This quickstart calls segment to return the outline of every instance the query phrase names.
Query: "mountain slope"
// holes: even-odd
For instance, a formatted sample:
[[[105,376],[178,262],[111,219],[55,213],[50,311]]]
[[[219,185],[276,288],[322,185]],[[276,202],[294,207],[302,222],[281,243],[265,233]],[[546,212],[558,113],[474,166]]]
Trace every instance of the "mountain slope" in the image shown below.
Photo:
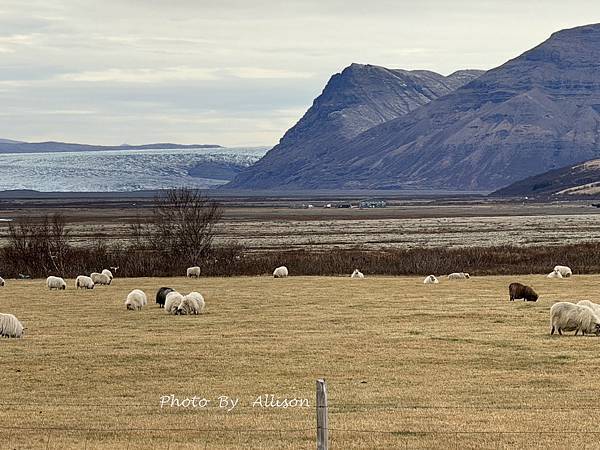
[[[552,169],[600,157],[600,25],[589,25],[555,33],[545,42],[450,93],[400,117],[371,128],[347,142],[343,142],[328,151],[326,155],[301,167],[292,167],[294,173],[283,180],[275,179],[286,188],[393,188],[494,190],[523,178]]]
[[[557,195],[562,196],[596,196],[600,195],[600,159],[596,159],[579,164],[552,170],[536,176],[526,178],[490,194],[493,196],[527,196],[544,197]]]
[[[266,188],[292,183],[296,175],[322,158],[335,146],[346,143],[361,133],[375,126],[403,115],[441,96],[445,95],[480,75],[482,71],[470,70],[458,71],[446,77],[437,73],[426,71],[393,70],[371,65],[352,64],[340,73],[332,76],[322,93],[296,125],[286,132],[279,144],[254,166],[244,171],[231,183],[226,187],[239,188]]]

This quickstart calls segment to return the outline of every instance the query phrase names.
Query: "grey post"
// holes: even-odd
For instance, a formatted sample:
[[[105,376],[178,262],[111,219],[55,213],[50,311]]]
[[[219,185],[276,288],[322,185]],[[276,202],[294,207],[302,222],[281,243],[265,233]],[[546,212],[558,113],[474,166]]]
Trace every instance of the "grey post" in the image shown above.
[[[327,400],[327,387],[325,379],[318,379],[316,382],[316,397],[317,419],[317,450],[328,450],[328,423]]]

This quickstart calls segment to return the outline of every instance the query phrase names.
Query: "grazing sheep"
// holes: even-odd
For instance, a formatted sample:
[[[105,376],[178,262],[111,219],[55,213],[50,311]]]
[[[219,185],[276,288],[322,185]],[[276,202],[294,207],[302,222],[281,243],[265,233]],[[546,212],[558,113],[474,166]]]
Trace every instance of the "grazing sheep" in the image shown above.
[[[171,292],[174,292],[174,289],[167,287],[162,287],[157,291],[156,298],[156,302],[159,306],[160,308],[164,308],[166,300],[166,296]]]
[[[200,267],[196,266],[192,267],[188,267],[187,272],[186,271],[187,277],[192,277],[199,278],[200,276],[201,271]]]
[[[125,303],[127,310],[139,310],[147,304],[147,298],[145,293],[139,289],[135,289],[130,292],[127,297]]]
[[[449,274],[447,278],[451,280],[458,279],[469,279],[470,277],[469,273],[460,272],[458,273],[453,273]]]
[[[591,309],[594,313],[600,317],[600,305],[597,304],[587,300],[583,300],[576,303],[579,305],[587,307]]]
[[[113,276],[113,275],[111,271],[107,269],[103,269],[101,273],[109,277],[109,278],[112,282]]]
[[[523,299],[526,301],[531,301],[536,302],[538,299],[538,294],[529,286],[524,285],[516,282],[509,285],[509,300],[513,301],[516,299]]]
[[[563,277],[560,271],[555,269],[555,270],[547,275],[547,278],[551,278],[562,279]]]
[[[166,314],[177,314],[177,309],[183,300],[183,296],[179,293],[175,291],[167,293],[164,307]]]
[[[175,313],[181,315],[196,315],[201,314],[205,306],[205,302],[203,297],[200,293],[196,292],[191,292],[183,297]]]
[[[0,337],[17,338],[21,338],[23,335],[23,326],[15,316],[11,314],[0,314]]]
[[[110,285],[112,281],[110,277],[103,273],[99,273],[93,272],[90,276],[95,285]]]
[[[47,285],[50,290],[54,289],[61,290],[65,290],[66,288],[66,283],[63,278],[53,276],[49,276],[46,281]]]
[[[434,275],[430,275],[426,277],[423,282],[425,284],[438,284],[439,282],[439,281]]]
[[[76,289],[94,289],[94,283],[91,277],[81,275],[76,278]]]
[[[554,271],[559,271],[563,278],[567,278],[572,276],[572,270],[567,266],[558,265],[554,267]]]
[[[561,336],[563,331],[571,331],[575,330],[575,336],[580,332],[583,334],[592,334],[600,335],[600,319],[589,307],[575,304],[568,302],[560,302],[553,304],[550,310],[551,322],[551,335],[553,335],[556,329]]]
[[[5,281],[1,276],[0,278],[0,287],[4,287],[5,285]]]
[[[356,268],[352,274],[351,273],[351,278],[360,278],[360,279],[364,278],[364,274],[357,269]]]
[[[282,278],[287,277],[289,273],[287,267],[285,266],[282,266],[278,267],[274,270],[273,275],[274,278]]]

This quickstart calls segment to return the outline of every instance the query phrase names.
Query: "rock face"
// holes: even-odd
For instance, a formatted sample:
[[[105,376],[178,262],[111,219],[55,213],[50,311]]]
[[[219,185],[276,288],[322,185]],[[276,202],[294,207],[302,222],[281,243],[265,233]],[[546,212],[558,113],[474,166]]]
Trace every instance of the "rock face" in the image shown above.
[[[576,197],[600,196],[600,159],[596,159],[579,164],[556,169],[516,182],[509,186],[492,193],[491,196],[548,197],[553,196]]]
[[[368,129],[350,140],[328,148],[319,158],[286,168],[285,176],[269,177],[268,168],[255,175],[272,181],[271,186],[302,188],[387,188],[448,189],[492,191],[521,179],[553,169],[600,157],[600,25],[595,24],[561,31],[553,34],[547,41],[446,95],[430,102],[405,115]]]
[[[433,100],[449,93],[480,75],[483,71],[471,70],[459,71],[447,76],[427,71],[393,70],[371,65],[352,64],[340,73],[332,76],[322,93],[296,125],[285,134],[279,143],[257,164],[241,173],[228,187],[237,188],[268,188],[282,185],[299,186],[305,182],[297,178],[298,174],[310,169],[333,148],[346,143],[368,129],[403,115]]]

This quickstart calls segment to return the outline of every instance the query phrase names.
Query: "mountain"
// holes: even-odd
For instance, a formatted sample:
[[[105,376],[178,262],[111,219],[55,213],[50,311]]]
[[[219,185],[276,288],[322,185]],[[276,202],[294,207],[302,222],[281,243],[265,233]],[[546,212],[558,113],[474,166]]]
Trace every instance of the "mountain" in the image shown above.
[[[526,178],[490,194],[491,196],[510,197],[516,196],[545,197],[555,196],[574,197],[583,197],[596,196],[600,195],[600,158],[582,163],[552,170],[536,176]]]
[[[600,25],[594,24],[561,31],[553,34],[545,42],[453,91],[405,115],[376,126],[354,137],[351,141],[333,145],[317,160],[313,159],[302,166],[291,164],[284,177],[274,176],[267,170],[255,174],[256,178],[264,177],[263,183],[287,188],[454,189],[492,191],[521,179],[556,168],[600,157]]]
[[[223,148],[219,145],[205,144],[186,144],[160,143],[136,145],[107,146],[57,142],[51,141],[34,143],[14,141],[7,139],[0,139],[0,154],[5,153],[37,153],[60,152],[84,152],[114,150],[141,150],[164,149]]]
[[[271,150],[255,165],[245,170],[226,187],[251,189],[268,188],[283,185],[304,186],[305,181],[296,177],[302,173],[307,173],[336,146],[345,145],[361,133],[373,127],[406,114],[433,100],[449,93],[484,73],[476,70],[462,70],[447,76],[423,70],[394,70],[371,65],[352,64],[340,73],[332,76],[321,94],[297,124],[285,133],[279,144]]]

